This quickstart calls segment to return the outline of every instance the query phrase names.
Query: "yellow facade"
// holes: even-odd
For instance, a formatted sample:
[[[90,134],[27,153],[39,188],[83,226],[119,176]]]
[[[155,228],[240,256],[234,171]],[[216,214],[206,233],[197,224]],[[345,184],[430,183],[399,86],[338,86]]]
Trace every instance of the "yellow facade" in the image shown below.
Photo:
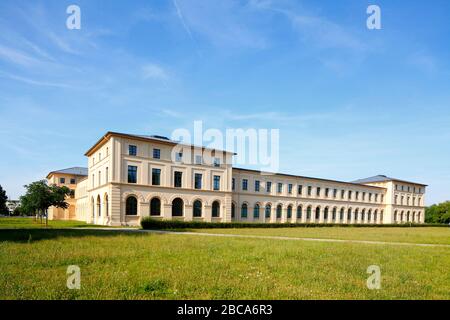
[[[226,222],[234,221],[276,223],[296,223],[305,222],[351,224],[423,223],[425,218],[425,185],[379,176],[355,182],[346,182],[315,178],[263,172],[231,167],[233,153],[188,145],[180,145],[165,138],[108,132],[91,148],[86,152],[88,163],[87,176],[77,178],[76,185],[69,185],[75,192],[75,199],[68,199],[72,208],[61,212],[53,210],[50,219],[75,219],[97,224],[115,226],[138,225],[143,217],[151,216],[156,219],[176,219],[189,221]],[[49,182],[57,184],[61,177],[70,178],[56,172],[48,176]],[[180,154],[178,160],[174,154]]]

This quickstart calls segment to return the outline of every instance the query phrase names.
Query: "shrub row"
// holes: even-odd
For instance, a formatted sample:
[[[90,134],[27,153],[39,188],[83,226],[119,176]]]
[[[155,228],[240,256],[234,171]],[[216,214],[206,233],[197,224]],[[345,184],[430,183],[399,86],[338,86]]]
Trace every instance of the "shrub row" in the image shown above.
[[[217,228],[293,228],[297,227],[310,228],[339,227],[348,227],[352,228],[369,227],[407,227],[405,228],[414,227],[448,227],[447,225],[439,224],[411,224],[413,223],[405,224],[341,224],[307,223],[246,223],[240,222],[224,223],[216,222],[218,223],[208,222],[190,221],[168,220],[159,220],[146,217],[141,220],[141,225],[143,229],[154,229],[158,230],[173,229],[194,229]]]

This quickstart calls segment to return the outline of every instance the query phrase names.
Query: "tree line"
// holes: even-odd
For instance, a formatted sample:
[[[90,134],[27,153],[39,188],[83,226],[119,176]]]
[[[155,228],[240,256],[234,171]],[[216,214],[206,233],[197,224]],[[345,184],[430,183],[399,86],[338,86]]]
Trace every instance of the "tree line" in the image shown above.
[[[425,222],[428,223],[436,223],[449,224],[450,222],[450,201],[447,201],[439,204],[435,204],[426,208],[425,217]]]

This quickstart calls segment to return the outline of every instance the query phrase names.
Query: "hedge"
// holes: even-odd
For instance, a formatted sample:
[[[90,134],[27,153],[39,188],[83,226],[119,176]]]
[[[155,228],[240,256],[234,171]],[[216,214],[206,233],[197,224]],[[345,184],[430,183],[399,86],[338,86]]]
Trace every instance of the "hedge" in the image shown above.
[[[195,229],[216,228],[220,229],[231,228],[306,228],[342,227],[358,228],[365,227],[403,227],[407,228],[412,227],[448,227],[447,225],[439,224],[411,224],[413,223],[405,224],[335,224],[313,223],[251,223],[235,222],[227,223],[215,222],[217,223],[209,222],[190,221],[168,220],[159,220],[147,217],[146,217],[141,220],[141,225],[143,229],[165,230],[168,229]]]

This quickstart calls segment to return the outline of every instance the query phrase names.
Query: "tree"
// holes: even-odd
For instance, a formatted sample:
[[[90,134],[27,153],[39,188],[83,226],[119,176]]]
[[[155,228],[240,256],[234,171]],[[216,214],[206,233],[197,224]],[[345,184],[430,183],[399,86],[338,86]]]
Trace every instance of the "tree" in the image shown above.
[[[48,216],[47,212],[48,208],[52,206],[65,209],[69,206],[67,202],[65,202],[65,198],[70,194],[71,190],[65,186],[59,187],[55,185],[49,186],[45,180],[40,180],[24,186],[27,190],[25,195],[21,197],[22,209],[23,213],[31,214],[32,213],[39,217],[42,222],[42,217],[46,217],[46,225],[48,220]]]
[[[428,223],[443,223],[447,224],[450,223],[450,201],[448,201],[443,203],[437,204],[435,204],[427,208],[426,209],[426,220],[424,220]]]
[[[0,184],[0,214],[8,214],[9,212],[9,211],[6,205],[6,200],[7,202],[8,198],[6,194],[6,192],[2,187]]]

